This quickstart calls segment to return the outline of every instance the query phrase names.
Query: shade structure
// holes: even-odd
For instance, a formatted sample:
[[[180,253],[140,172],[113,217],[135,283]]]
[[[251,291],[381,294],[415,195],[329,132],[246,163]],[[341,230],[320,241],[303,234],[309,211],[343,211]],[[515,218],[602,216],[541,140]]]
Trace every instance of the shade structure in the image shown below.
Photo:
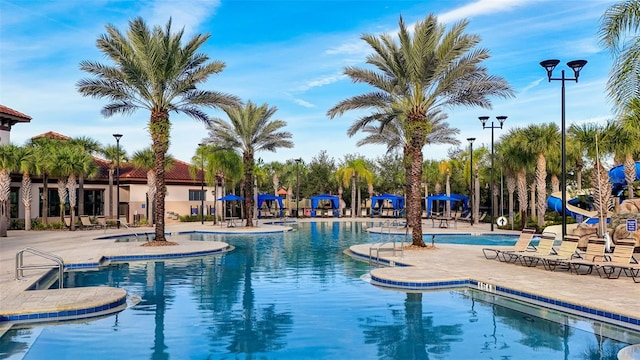
[[[404,216],[405,200],[403,196],[391,194],[383,194],[371,197],[371,218],[375,215],[383,215],[383,206],[385,201],[391,202],[392,208],[392,213],[394,217]]]
[[[246,200],[242,197],[238,196],[234,194],[229,194],[219,198],[218,199],[218,200],[223,201],[243,201]]]
[[[282,188],[277,191],[277,195],[287,195],[288,191],[283,188]]]
[[[313,216],[314,218],[316,214],[314,210],[317,208],[320,201],[329,201],[334,216],[339,216],[339,197],[336,195],[324,194],[320,194],[311,197],[312,218]]]
[[[455,194],[451,194],[448,196],[445,194],[435,194],[437,195],[432,195],[425,198],[426,200],[426,208],[427,214],[431,214],[432,204],[433,201],[446,201],[455,202],[462,201],[465,210],[468,210],[468,197],[463,195]]]
[[[283,207],[282,198],[278,196],[270,194],[258,194],[257,202],[257,206],[259,210],[262,206],[264,202],[267,202],[267,205],[270,205],[270,202],[275,201],[277,201],[280,213],[280,217],[282,217],[283,213],[282,215]],[[261,215],[259,211],[258,216],[261,219]]]

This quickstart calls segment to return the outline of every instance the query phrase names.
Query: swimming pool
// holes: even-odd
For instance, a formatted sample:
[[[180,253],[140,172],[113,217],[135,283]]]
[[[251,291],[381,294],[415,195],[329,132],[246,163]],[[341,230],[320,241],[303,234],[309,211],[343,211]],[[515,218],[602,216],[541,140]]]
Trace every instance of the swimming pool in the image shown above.
[[[433,358],[463,359],[494,358],[550,359],[563,358],[595,358],[614,359],[618,350],[630,343],[639,341],[637,334],[601,324],[526,306],[516,302],[468,289],[418,293],[407,293],[380,289],[360,280],[370,270],[367,264],[344,256],[342,251],[352,245],[375,241],[375,235],[367,233],[360,223],[313,223],[296,225],[296,231],[287,233],[248,235],[190,234],[195,241],[222,240],[234,246],[235,250],[224,255],[190,259],[140,262],[112,265],[100,271],[67,273],[66,285],[71,286],[105,285],[121,287],[141,298],[140,303],[110,317],[87,322],[10,330],[0,341],[0,358],[83,358],[89,355],[99,359],[191,359],[214,358],[317,359],[378,358],[382,359]]]

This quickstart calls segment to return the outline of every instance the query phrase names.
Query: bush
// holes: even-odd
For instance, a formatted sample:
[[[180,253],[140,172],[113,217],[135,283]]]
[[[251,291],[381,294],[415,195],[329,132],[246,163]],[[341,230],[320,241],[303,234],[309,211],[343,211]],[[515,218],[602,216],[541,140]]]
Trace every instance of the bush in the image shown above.
[[[37,218],[32,219],[31,224],[31,229],[34,230],[45,230],[46,228],[46,227],[40,218],[36,217]]]
[[[200,215],[187,215],[183,216],[180,216],[179,219],[180,222],[196,222],[201,221],[201,219]],[[214,215],[208,215],[204,217],[204,221],[213,221],[214,219]]]
[[[67,228],[65,227],[67,226],[63,222],[57,221],[59,222],[53,222],[49,224],[48,228],[51,229],[58,230]],[[41,229],[45,229],[44,227]]]
[[[25,220],[23,219],[12,219],[9,225],[9,230],[24,230],[25,228]]]

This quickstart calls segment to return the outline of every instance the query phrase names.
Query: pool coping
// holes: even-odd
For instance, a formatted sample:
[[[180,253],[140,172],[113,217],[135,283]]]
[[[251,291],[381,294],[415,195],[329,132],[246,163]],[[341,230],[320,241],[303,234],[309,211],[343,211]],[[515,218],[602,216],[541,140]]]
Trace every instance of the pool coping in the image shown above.
[[[89,319],[109,315],[126,309],[127,292],[123,289],[112,287],[87,287],[37,290],[30,290],[34,285],[49,273],[46,272],[37,277],[33,277],[31,283],[22,291],[11,295],[12,301],[8,301],[4,296],[0,306],[0,324],[5,331],[10,329],[4,325],[18,326],[28,324],[56,322]],[[157,253],[136,254],[102,255],[98,261],[84,262],[65,262],[63,271],[86,270],[95,269],[113,263],[167,259],[192,258],[223,254],[234,249],[228,244],[220,241],[210,242],[200,242],[194,241],[193,244],[198,244],[197,249],[190,251],[185,249],[191,241],[186,241],[177,246],[165,246],[146,249]],[[81,295],[90,292],[95,293],[95,298]],[[131,243],[132,249],[141,248],[138,243]],[[210,249],[201,249],[204,245]],[[80,299],[76,302],[69,299]]]
[[[403,268],[412,272],[412,277],[416,277],[416,270],[420,268],[413,264],[396,259],[389,259],[379,256],[369,255],[357,250],[363,245],[357,245],[349,248],[346,254],[359,261],[375,261],[387,267],[374,269],[370,273],[370,284],[377,286],[400,290],[418,291],[425,290],[443,290],[455,288],[467,288],[479,290],[484,292],[518,300],[529,304],[586,318],[640,332],[640,316],[635,312],[623,313],[610,311],[600,307],[583,304],[561,297],[538,293],[533,290],[511,284],[512,285],[499,284],[494,281],[473,276],[455,276],[435,278],[429,278],[429,272],[424,272],[422,280],[404,278],[396,272],[392,273],[384,269]]]

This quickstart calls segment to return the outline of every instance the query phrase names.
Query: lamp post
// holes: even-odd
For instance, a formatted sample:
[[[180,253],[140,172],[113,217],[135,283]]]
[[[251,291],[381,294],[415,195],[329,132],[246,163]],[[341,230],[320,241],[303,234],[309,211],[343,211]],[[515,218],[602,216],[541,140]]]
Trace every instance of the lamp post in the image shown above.
[[[469,141],[470,147],[470,198],[469,196],[470,202],[470,223],[472,227],[474,223],[473,191],[473,142],[477,139],[475,138],[467,138],[468,143]]]
[[[299,168],[300,162],[303,160],[300,158],[296,159],[295,158],[296,166],[296,217],[299,218]]]
[[[502,129],[503,125],[507,118],[507,116],[498,116],[495,118],[499,121],[499,126],[494,125],[493,119],[491,122],[491,126],[487,126],[486,124],[489,118],[488,116],[482,116],[478,118],[481,122],[484,129],[491,128],[491,165],[490,188],[491,205],[490,210],[490,230],[494,232],[494,197],[493,193],[494,177],[494,129],[498,128]]]
[[[561,215],[562,221],[562,239],[564,239],[566,234],[566,167],[566,158],[565,103],[565,81],[573,81],[578,82],[579,74],[583,67],[587,64],[587,60],[575,60],[567,62],[567,66],[573,70],[574,74],[574,78],[566,78],[564,68],[561,72],[561,78],[553,78],[552,75],[554,69],[560,62],[560,60],[554,59],[541,61],[540,64],[547,72],[548,81],[561,81],[561,160],[562,206],[563,210]]]
[[[200,143],[198,145],[200,149],[201,167],[202,176],[201,181],[201,212],[201,223],[203,226],[204,222],[204,199],[205,195],[204,186],[204,149],[202,148],[204,144]]]
[[[117,198],[116,196],[116,224],[117,228],[120,228],[120,211],[119,207],[120,199],[120,178],[119,180],[120,174],[120,153],[119,142],[123,134],[113,134],[113,136],[116,140],[117,145],[116,150],[117,153],[116,174]]]

